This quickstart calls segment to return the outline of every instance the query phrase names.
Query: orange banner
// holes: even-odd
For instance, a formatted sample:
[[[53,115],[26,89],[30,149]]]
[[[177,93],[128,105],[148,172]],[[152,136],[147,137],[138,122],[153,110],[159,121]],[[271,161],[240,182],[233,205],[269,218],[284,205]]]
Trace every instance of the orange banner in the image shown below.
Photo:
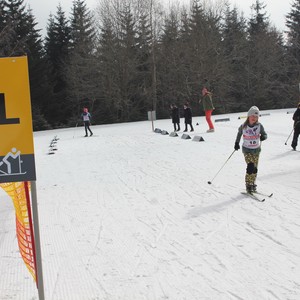
[[[12,199],[15,208],[16,218],[16,231],[17,237],[20,253],[26,266],[36,282],[36,273],[35,250],[34,239],[30,203],[29,189],[30,187],[28,182],[14,182],[12,183],[0,183],[0,185]]]

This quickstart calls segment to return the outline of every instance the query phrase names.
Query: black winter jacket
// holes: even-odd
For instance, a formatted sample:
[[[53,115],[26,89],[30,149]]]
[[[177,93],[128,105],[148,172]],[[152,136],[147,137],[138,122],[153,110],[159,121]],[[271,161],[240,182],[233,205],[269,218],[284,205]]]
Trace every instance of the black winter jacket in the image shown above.
[[[191,124],[192,122],[192,112],[190,107],[188,107],[184,109],[184,113],[185,123],[187,124]]]
[[[294,124],[294,128],[296,128],[296,125],[299,129],[300,125],[300,108],[297,108],[297,109],[293,115]]]
[[[176,124],[180,123],[179,115],[179,111],[178,107],[173,107],[171,110],[172,123],[176,123]]]

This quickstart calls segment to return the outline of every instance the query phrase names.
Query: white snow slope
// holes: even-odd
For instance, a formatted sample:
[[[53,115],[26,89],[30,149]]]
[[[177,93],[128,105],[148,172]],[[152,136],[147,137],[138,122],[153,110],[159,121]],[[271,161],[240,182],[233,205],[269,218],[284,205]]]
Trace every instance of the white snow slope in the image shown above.
[[[259,118],[268,134],[268,140],[263,142],[257,184],[260,191],[275,193],[262,204],[240,193],[244,188],[245,163],[241,151],[234,152],[231,158],[211,184],[208,184],[232,153],[238,126],[245,120],[237,118],[245,113],[213,116],[213,120],[230,117],[230,122],[216,122],[216,133],[206,133],[207,126],[204,117],[194,117],[193,123],[199,122],[191,136],[201,135],[205,141],[197,142],[179,138],[161,135],[153,132],[150,121],[109,125],[93,126],[94,137],[83,138],[84,131],[82,127],[34,133],[37,174],[37,182],[44,282],[46,299],[74,300],[97,299],[113,300],[200,299],[260,299],[300,299],[300,199],[299,195],[300,171],[300,153],[291,149],[291,138],[285,146],[286,140],[292,129],[292,110],[265,111],[271,115]],[[10,199],[1,189],[0,201],[0,299],[38,299],[36,287],[19,254],[15,232],[14,208]],[[154,127],[171,131],[173,127],[170,120],[157,120]],[[47,155],[50,140],[57,135],[59,139],[55,155]]]

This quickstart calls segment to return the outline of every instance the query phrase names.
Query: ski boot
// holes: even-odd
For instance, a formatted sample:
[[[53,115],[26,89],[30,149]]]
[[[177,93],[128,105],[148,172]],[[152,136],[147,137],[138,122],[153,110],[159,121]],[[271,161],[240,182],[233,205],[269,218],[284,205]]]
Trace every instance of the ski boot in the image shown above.
[[[248,193],[252,194],[254,191],[254,185],[248,184],[247,183],[246,188],[247,193]]]
[[[255,184],[253,184],[253,191],[254,193],[257,192],[257,185]]]

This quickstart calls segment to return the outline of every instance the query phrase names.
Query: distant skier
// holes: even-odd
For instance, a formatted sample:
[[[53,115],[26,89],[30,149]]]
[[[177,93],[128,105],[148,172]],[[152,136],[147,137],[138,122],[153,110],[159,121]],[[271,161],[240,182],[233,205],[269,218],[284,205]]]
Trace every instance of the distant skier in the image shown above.
[[[184,114],[185,124],[185,128],[184,132],[187,132],[188,130],[188,125],[190,125],[191,130],[189,131],[193,132],[194,130],[193,126],[192,125],[192,112],[188,102],[187,101],[184,105]]]
[[[292,142],[291,147],[292,145],[293,150],[297,150],[296,149],[298,143],[298,139],[300,132],[300,102],[299,102],[296,110],[293,115],[294,125],[294,133]]]
[[[174,127],[174,131],[180,131],[180,125],[179,110],[177,106],[175,105],[177,104],[171,104],[170,107],[171,111],[171,115],[172,121]],[[176,127],[177,124],[177,129]]]
[[[210,128],[206,131],[209,133],[210,132],[214,132],[214,126],[211,120],[211,115],[214,109],[215,109],[213,105],[212,98],[212,92],[209,91],[209,88],[207,79],[205,79],[205,81],[204,85],[202,89],[202,99],[198,100],[200,104],[202,100],[203,108],[204,112],[205,110],[205,115],[207,123],[209,127]]]
[[[83,108],[83,114],[82,112],[81,117],[83,120],[85,128],[85,133],[86,133],[85,137],[89,136],[88,135],[88,131],[90,132],[90,136],[94,135],[93,134],[93,133],[90,128],[91,123],[90,122],[91,118],[91,114],[89,113],[87,108]]]
[[[259,110],[257,106],[252,106],[249,110],[247,114],[247,118],[245,122],[239,128],[234,147],[236,151],[240,149],[240,145],[239,145],[242,135],[243,137],[242,152],[243,152],[247,166],[245,180],[247,193],[251,193],[256,192],[257,185],[255,183],[257,175],[258,169],[258,165],[259,157],[261,149],[261,141],[267,140],[267,135],[262,124],[258,122],[259,114]]]

